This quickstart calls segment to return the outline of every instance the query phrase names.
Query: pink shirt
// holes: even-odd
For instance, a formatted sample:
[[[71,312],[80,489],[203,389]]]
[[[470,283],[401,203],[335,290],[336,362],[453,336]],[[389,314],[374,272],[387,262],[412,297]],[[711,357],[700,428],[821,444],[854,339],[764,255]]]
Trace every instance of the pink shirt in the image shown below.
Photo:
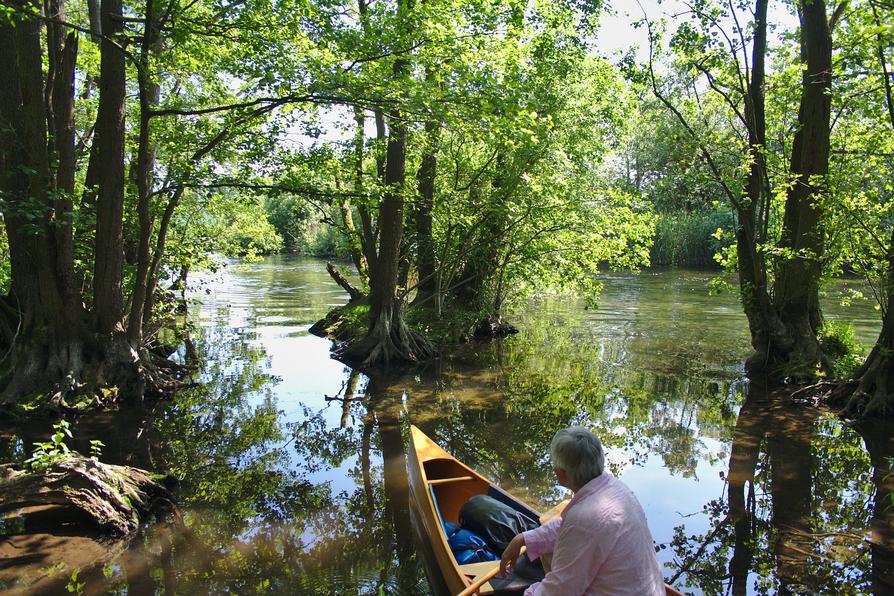
[[[544,554],[552,552],[551,570],[542,582],[535,583],[526,590],[525,596],[629,595],[634,596],[664,596],[665,592],[661,567],[655,555],[653,543],[643,510],[632,492],[619,480],[606,471],[589,482],[576,492],[559,519],[523,534],[529,558],[535,560]]]

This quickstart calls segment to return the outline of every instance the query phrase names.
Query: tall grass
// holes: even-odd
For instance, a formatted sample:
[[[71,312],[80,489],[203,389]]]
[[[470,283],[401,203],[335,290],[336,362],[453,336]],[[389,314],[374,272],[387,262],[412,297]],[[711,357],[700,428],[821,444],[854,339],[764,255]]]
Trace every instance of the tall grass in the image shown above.
[[[656,225],[654,241],[650,251],[651,266],[686,266],[703,267],[712,266],[719,267],[713,256],[722,248],[729,244],[729,240],[715,238],[715,232],[719,228],[726,230],[734,229],[735,221],[732,213],[725,211],[700,211],[689,213],[659,213]]]

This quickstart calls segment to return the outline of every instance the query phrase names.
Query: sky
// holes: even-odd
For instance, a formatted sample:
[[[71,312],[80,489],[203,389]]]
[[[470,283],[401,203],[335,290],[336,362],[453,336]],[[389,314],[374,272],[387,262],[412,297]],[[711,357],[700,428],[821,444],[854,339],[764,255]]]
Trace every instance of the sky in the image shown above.
[[[648,58],[648,38],[645,27],[634,28],[633,23],[643,18],[643,10],[652,22],[667,18],[669,22],[668,32],[674,29],[674,23],[682,22],[688,9],[685,2],[680,0],[607,0],[609,7],[609,13],[601,19],[601,26],[597,36],[597,52],[602,56],[608,58],[625,51],[632,46],[637,46],[637,60],[645,62]],[[772,28],[775,24],[778,30],[793,28],[798,24],[797,17],[789,2],[770,2],[768,10],[768,22]]]

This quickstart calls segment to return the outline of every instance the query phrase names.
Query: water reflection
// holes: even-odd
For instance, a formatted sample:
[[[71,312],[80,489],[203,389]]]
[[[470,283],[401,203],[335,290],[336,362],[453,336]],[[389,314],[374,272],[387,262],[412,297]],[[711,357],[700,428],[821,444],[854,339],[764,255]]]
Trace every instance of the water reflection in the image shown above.
[[[81,418],[75,426],[76,447],[87,452],[90,438],[106,442],[104,458],[177,476],[184,524],[154,526],[123,553],[112,553],[99,565],[80,574],[88,592],[150,593],[239,592],[341,594],[423,594],[431,590],[408,507],[405,445],[410,421],[458,457],[535,507],[545,509],[564,497],[545,459],[549,441],[557,428],[580,423],[590,426],[605,440],[610,468],[635,491],[646,511],[667,578],[686,591],[706,594],[784,592],[889,593],[892,575],[892,428],[869,424],[852,427],[809,408],[772,399],[760,383],[745,383],[740,365],[748,349],[747,327],[734,296],[709,297],[706,273],[678,271],[609,275],[599,309],[585,310],[580,302],[561,299],[539,300],[518,306],[513,317],[523,332],[502,342],[461,345],[427,367],[394,377],[370,379],[329,358],[329,342],[307,335],[307,327],[344,297],[319,261],[280,257],[246,268],[232,266],[195,289],[193,350],[202,384],[168,403]],[[30,443],[50,428],[49,423],[6,433],[0,448],[10,458],[25,459]],[[830,303],[830,315],[855,318],[861,339],[871,339],[875,312],[865,303],[843,312]],[[8,521],[6,534],[22,530]]]
[[[890,497],[891,426],[879,424],[843,426],[835,419],[776,395],[768,395],[765,384],[757,379],[750,386],[737,418],[730,452],[727,499],[708,502],[704,508],[711,520],[711,530],[701,534],[688,534],[682,526],[671,543],[679,563],[674,577],[707,593],[860,594],[864,593],[887,594],[893,590],[889,563],[892,551]],[[873,448],[886,453],[872,456]],[[871,537],[866,534],[870,525],[873,529]]]

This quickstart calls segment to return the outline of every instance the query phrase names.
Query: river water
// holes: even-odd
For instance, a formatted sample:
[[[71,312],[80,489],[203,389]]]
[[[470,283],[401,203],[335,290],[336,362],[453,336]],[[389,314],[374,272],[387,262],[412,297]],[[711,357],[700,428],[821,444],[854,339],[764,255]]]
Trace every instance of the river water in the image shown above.
[[[541,298],[516,305],[509,317],[522,332],[501,341],[472,343],[448,349],[438,361],[404,374],[367,378],[329,357],[330,342],[307,334],[310,325],[347,297],[329,278],[320,260],[281,256],[244,266],[233,263],[192,283],[190,316],[195,328],[177,358],[198,358],[200,386],[181,393],[171,402],[82,417],[74,425],[74,446],[86,452],[89,439],[104,440],[103,459],[176,475],[184,524],[153,526],[124,550],[110,549],[98,564],[79,570],[46,556],[41,565],[5,562],[5,587],[18,592],[50,592],[69,586],[90,593],[205,593],[424,594],[433,591],[408,515],[405,454],[409,423],[418,425],[454,455],[536,507],[545,509],[566,496],[556,485],[545,453],[553,432],[571,424],[587,424],[604,440],[609,468],[634,490],[645,510],[667,581],[690,593],[891,593],[891,485],[892,429],[879,424],[852,425],[807,406],[770,399],[761,382],[746,382],[741,364],[749,349],[746,323],[734,295],[709,296],[708,283],[715,273],[684,270],[605,274],[598,308],[568,297]],[[839,302],[861,288],[859,281],[841,281],[826,290],[826,316],[850,321],[862,342],[873,342],[880,318],[869,300],[856,298],[846,309]],[[5,459],[23,458],[42,429],[3,434]],[[0,528],[6,535],[30,531],[27,520],[4,520]]]

